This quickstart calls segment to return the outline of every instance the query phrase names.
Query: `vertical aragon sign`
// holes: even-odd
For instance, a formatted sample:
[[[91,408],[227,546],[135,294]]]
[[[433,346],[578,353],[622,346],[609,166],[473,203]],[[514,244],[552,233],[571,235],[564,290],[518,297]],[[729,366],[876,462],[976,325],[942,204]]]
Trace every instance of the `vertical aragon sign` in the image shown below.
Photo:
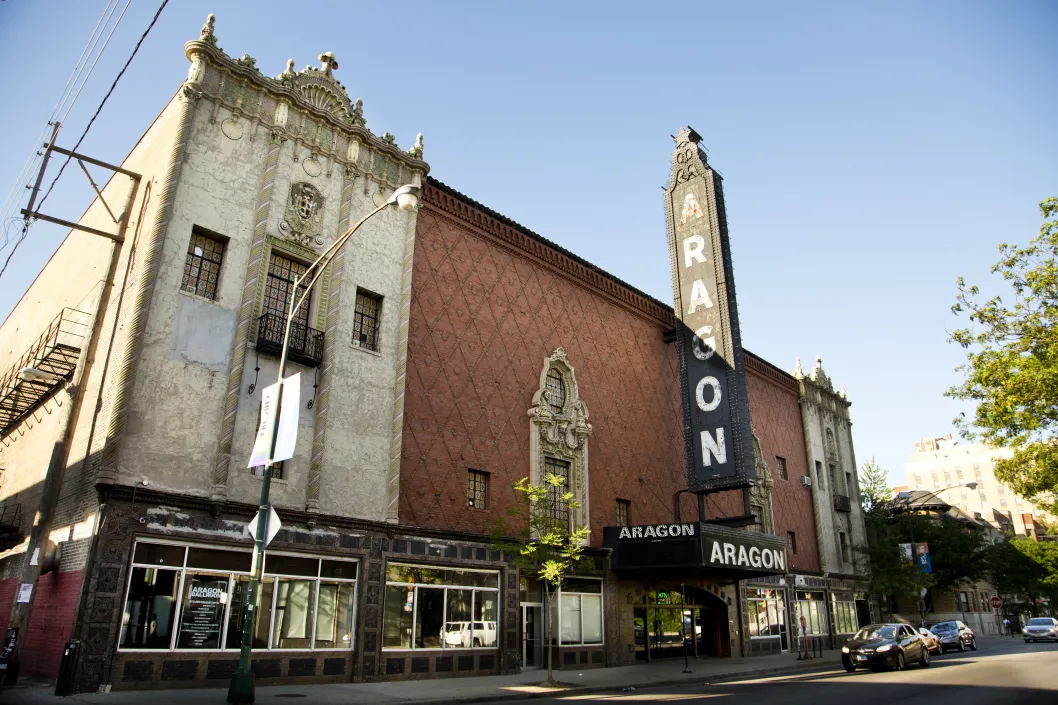
[[[670,183],[665,192],[675,313],[680,323],[677,338],[688,467],[688,488],[693,492],[713,492],[753,485],[755,476],[747,394],[727,228],[720,176],[708,166],[704,153],[697,147],[701,137],[689,127],[677,133]]]

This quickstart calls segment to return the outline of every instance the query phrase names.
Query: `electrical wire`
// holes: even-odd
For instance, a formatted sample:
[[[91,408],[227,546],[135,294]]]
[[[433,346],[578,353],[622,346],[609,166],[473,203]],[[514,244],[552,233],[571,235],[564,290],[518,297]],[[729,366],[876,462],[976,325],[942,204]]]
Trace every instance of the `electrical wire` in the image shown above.
[[[121,0],[109,0],[103,10],[71,73],[47,124],[35,141],[31,151],[0,208],[0,218],[6,218],[20,199],[21,185],[33,172],[42,158],[41,147],[50,127],[57,122],[61,123],[72,108],[80,91],[73,92],[78,83],[83,87],[85,81],[81,80],[81,76],[88,61],[95,52],[100,39]],[[10,241],[5,228],[4,239],[0,246],[0,251],[6,248]],[[117,24],[111,31],[111,37]]]
[[[131,54],[114,80],[74,146],[70,151],[75,152],[77,151],[108,100],[116,88],[118,83],[137,54],[142,44],[157,21],[161,13],[170,0],[163,0],[150,23],[137,42]],[[52,191],[61,175],[72,159],[72,155],[67,157],[37,206],[38,211],[43,205]]]
[[[156,23],[169,0],[162,0],[161,4],[147,27],[137,42],[131,54],[117,75],[71,151],[76,153],[82,143],[124,74],[134,59],[146,38]],[[30,222],[28,218],[24,221],[21,234],[8,255],[3,266],[0,270],[0,277],[2,277],[19,245],[24,241],[27,236]],[[67,157],[41,199],[36,205],[37,211],[41,209],[54,188],[58,180],[72,159],[72,155]]]

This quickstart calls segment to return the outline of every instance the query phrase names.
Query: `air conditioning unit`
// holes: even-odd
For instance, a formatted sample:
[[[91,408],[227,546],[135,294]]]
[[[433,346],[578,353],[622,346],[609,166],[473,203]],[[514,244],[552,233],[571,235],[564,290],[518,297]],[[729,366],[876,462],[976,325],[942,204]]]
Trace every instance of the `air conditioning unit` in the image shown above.
[[[812,487],[812,478],[809,476],[802,476],[800,480],[803,487]]]

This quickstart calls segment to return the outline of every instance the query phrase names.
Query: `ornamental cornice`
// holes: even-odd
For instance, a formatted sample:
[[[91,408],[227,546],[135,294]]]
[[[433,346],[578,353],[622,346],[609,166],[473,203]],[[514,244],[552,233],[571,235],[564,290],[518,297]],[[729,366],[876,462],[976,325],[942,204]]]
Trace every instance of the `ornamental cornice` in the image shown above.
[[[338,65],[330,51],[321,55],[322,69],[306,67],[305,71],[294,73],[290,63],[279,79],[266,76],[255,66],[256,62],[247,55],[240,59],[233,59],[217,46],[216,37],[212,34],[213,20],[211,16],[204,27],[201,38],[187,42],[184,47],[186,56],[193,63],[189,83],[198,83],[202,72],[196,65],[198,61],[205,61],[227,76],[235,76],[257,89],[270,95],[279,103],[284,102],[327,124],[332,129],[358,141],[364,145],[423,175],[429,173],[429,165],[422,158],[422,141],[420,136],[410,151],[402,151],[388,134],[380,138],[367,129],[362,118],[362,101],[350,102],[344,88],[330,73]],[[310,101],[299,88],[299,80],[319,85],[320,89],[328,88],[340,104],[328,111]],[[240,105],[230,105],[220,94],[208,96],[221,103],[232,112],[248,119],[262,119],[261,115],[255,113]],[[340,107],[348,116],[344,120],[333,112]],[[273,125],[273,129],[282,129],[281,125]]]

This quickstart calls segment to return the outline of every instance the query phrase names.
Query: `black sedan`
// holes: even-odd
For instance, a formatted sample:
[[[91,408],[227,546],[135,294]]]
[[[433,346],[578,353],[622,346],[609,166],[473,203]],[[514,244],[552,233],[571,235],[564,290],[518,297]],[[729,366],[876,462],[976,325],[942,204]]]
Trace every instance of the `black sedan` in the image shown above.
[[[911,627],[905,624],[876,624],[862,628],[842,649],[842,663],[846,671],[852,672],[861,667],[876,669],[889,668],[904,670],[909,663],[917,663],[924,667],[930,666],[930,653],[923,638]]]

